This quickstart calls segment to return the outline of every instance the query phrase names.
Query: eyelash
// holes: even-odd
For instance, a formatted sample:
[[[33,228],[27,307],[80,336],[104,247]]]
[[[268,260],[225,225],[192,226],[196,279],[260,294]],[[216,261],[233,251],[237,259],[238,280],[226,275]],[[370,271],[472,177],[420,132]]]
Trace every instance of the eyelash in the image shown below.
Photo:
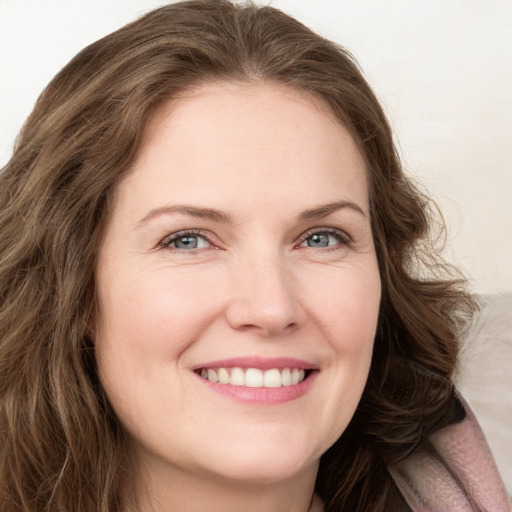
[[[300,243],[295,246],[300,247],[308,238],[314,235],[320,235],[325,234],[334,236],[338,240],[338,244],[321,248],[324,251],[335,250],[340,248],[340,246],[346,246],[350,244],[352,240],[347,233],[341,230],[333,228],[325,227],[320,227],[309,230],[302,235]]]
[[[172,234],[163,239],[159,244],[159,248],[164,249],[168,249],[172,251],[179,252],[185,252],[193,254],[197,252],[202,249],[183,250],[175,247],[171,247],[172,243],[184,238],[193,236],[205,239],[212,246],[211,236],[208,231],[200,230],[183,230]]]
[[[204,249],[203,248],[186,250],[174,247],[171,247],[171,244],[183,238],[190,237],[197,237],[202,238],[208,242],[208,244],[213,245],[211,234],[207,231],[201,230],[195,230],[183,230],[172,234],[163,239],[158,245],[159,248],[164,249],[168,249],[175,252],[185,252],[193,254]],[[322,248],[323,251],[335,250],[340,248],[340,246],[346,246],[350,244],[352,240],[346,232],[338,229],[326,227],[317,227],[309,230],[302,234],[299,243],[295,245],[296,248],[301,247],[304,242],[310,237],[316,234],[326,234],[334,236],[338,239],[339,244]],[[216,248],[215,246],[209,248]]]

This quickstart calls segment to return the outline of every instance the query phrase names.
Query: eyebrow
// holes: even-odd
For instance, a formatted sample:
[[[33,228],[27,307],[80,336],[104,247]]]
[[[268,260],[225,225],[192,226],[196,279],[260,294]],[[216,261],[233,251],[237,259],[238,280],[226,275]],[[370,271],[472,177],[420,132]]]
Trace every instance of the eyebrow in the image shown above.
[[[339,201],[337,202],[330,203],[306,210],[298,216],[299,221],[318,220],[323,218],[341,209],[348,208],[357,212],[367,218],[367,215],[362,208],[355,203],[348,201]]]
[[[175,205],[173,206],[165,206],[153,209],[138,222],[138,226],[146,223],[154,218],[164,214],[169,214],[178,213],[222,223],[231,223],[231,216],[226,213],[216,209],[196,207],[189,205]]]
[[[232,218],[228,213],[215,209],[198,207],[190,205],[174,205],[170,206],[164,206],[153,209],[138,222],[138,226],[144,224],[156,217],[161,215],[177,213],[222,223],[232,223]],[[346,208],[352,209],[367,218],[367,216],[363,209],[356,204],[348,201],[337,201],[303,211],[298,217],[298,221],[308,221],[321,219],[341,209]]]

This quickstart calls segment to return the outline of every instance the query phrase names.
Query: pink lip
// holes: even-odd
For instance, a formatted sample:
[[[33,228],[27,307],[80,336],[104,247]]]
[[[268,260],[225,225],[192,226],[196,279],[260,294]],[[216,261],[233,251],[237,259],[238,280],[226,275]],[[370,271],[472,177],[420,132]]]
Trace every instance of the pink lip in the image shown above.
[[[266,358],[255,356],[249,357],[241,357],[218,360],[197,365],[192,368],[194,371],[203,368],[217,368],[221,367],[226,368],[232,368],[236,367],[243,368],[258,368],[263,370],[274,369],[295,368],[309,370],[315,369],[315,365],[306,361],[288,357],[276,358]]]
[[[291,401],[301,397],[307,393],[315,381],[318,372],[314,371],[303,381],[296,385],[284,386],[277,388],[253,388],[242,386],[235,386],[228,384],[213,383],[203,378],[195,373],[194,374],[203,384],[216,393],[229,397],[243,403],[248,404],[276,405]]]
[[[313,384],[319,372],[312,371],[305,380],[298,384],[276,388],[253,388],[242,386],[236,386],[211,382],[203,378],[196,371],[203,368],[232,368],[236,367],[243,368],[258,368],[264,370],[276,368],[280,369],[293,368],[308,370],[317,370],[314,365],[306,361],[293,358],[240,357],[213,361],[198,365],[193,368],[195,376],[199,379],[201,383],[218,394],[226,396],[242,403],[249,404],[277,405],[294,400],[303,396],[307,393]]]

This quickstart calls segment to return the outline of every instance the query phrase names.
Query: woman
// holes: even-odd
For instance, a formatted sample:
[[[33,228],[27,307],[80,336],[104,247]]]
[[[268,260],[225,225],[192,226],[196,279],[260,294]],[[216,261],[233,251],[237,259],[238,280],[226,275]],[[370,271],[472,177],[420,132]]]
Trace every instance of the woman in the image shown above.
[[[457,433],[480,435],[449,380],[455,366],[461,333],[475,306],[460,282],[444,276],[444,268],[428,243],[429,203],[403,175],[383,111],[348,53],[277,10],[208,0],[179,3],[158,9],[83,50],[61,71],[42,94],[0,179],[0,219],[2,303],[0,322],[1,405],[0,507],[1,511],[228,510],[315,511],[424,510],[425,503],[442,511],[446,494],[466,506],[507,510],[508,501],[485,446],[479,446],[479,461],[492,491],[483,497],[465,477],[455,456],[444,461],[457,477],[446,493],[421,491],[414,468],[419,462],[439,475],[439,458],[428,455],[458,443]]]

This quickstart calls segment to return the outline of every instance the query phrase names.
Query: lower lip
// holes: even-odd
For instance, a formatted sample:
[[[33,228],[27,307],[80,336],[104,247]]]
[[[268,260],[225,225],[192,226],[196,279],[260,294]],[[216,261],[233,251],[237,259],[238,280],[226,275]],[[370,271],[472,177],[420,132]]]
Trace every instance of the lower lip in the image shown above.
[[[241,402],[248,404],[257,404],[272,405],[285,403],[299,398],[305,395],[309,390],[314,382],[318,373],[317,371],[313,371],[306,379],[299,384],[274,388],[268,388],[262,387],[254,388],[243,386],[235,386],[227,384],[214,383],[195,374],[201,382],[216,393],[227,396]]]

